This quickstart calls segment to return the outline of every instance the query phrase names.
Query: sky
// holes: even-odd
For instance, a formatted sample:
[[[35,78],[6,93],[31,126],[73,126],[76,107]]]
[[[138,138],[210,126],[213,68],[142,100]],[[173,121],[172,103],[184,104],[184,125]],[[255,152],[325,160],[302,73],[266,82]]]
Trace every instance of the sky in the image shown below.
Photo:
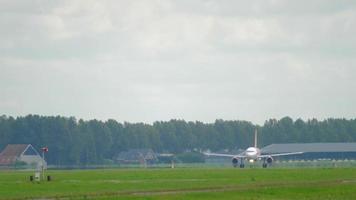
[[[249,0],[109,0],[34,0],[30,1],[0,0],[0,114],[11,116],[23,116],[28,114],[73,116],[77,118],[149,123],[174,119],[183,119],[189,121],[213,122],[217,119],[232,120],[245,120],[262,125],[266,119],[288,116],[297,119],[356,118],[356,1],[350,0]]]

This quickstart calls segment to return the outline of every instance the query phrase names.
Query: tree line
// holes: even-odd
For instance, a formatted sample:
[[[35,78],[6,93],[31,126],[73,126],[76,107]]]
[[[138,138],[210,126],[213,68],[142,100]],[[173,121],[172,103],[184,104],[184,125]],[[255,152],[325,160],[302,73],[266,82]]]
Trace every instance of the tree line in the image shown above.
[[[0,151],[8,144],[31,144],[37,149],[46,146],[50,147],[47,156],[48,164],[61,165],[84,165],[105,163],[119,153],[128,149],[151,148],[156,152],[183,153],[181,152],[207,150],[216,151],[224,149],[244,149],[253,144],[253,134],[256,128],[259,133],[259,147],[275,143],[331,142],[356,142],[356,119],[330,119],[319,121],[315,119],[304,121],[300,119],[294,120],[289,117],[285,117],[281,119],[271,119],[266,121],[262,127],[247,121],[235,121],[217,120],[213,123],[194,122],[181,120],[157,121],[152,124],[120,122],[111,119],[106,121],[92,120],[78,120],[73,117],[29,115],[15,118],[3,115],[0,119]]]

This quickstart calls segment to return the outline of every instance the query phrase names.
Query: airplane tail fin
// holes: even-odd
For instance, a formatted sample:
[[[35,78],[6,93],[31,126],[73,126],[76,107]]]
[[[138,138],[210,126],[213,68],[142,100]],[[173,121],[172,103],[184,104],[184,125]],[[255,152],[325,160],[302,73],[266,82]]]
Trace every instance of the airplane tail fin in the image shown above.
[[[257,129],[255,129],[254,142],[254,147],[257,148]]]

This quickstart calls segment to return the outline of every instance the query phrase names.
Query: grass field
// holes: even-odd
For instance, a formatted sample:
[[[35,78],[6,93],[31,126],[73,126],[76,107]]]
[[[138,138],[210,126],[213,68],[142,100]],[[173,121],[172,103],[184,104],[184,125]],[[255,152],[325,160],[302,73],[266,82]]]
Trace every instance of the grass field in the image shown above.
[[[47,171],[53,178],[52,182],[33,183],[28,180],[32,172],[16,171],[0,171],[0,199],[230,199],[334,199],[356,199],[356,168],[282,169],[273,168],[269,169],[253,169],[209,168],[182,168],[178,169],[139,169],[89,170]]]

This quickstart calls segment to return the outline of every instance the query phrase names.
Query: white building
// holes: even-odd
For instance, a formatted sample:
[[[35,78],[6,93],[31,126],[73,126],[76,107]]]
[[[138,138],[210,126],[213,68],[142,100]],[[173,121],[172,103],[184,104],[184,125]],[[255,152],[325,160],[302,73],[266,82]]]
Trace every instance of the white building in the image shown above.
[[[10,144],[6,146],[6,147],[0,154],[0,166],[13,166],[21,162],[26,164],[29,165],[36,167],[42,166],[43,163],[46,169],[47,164],[36,150],[31,144]]]

